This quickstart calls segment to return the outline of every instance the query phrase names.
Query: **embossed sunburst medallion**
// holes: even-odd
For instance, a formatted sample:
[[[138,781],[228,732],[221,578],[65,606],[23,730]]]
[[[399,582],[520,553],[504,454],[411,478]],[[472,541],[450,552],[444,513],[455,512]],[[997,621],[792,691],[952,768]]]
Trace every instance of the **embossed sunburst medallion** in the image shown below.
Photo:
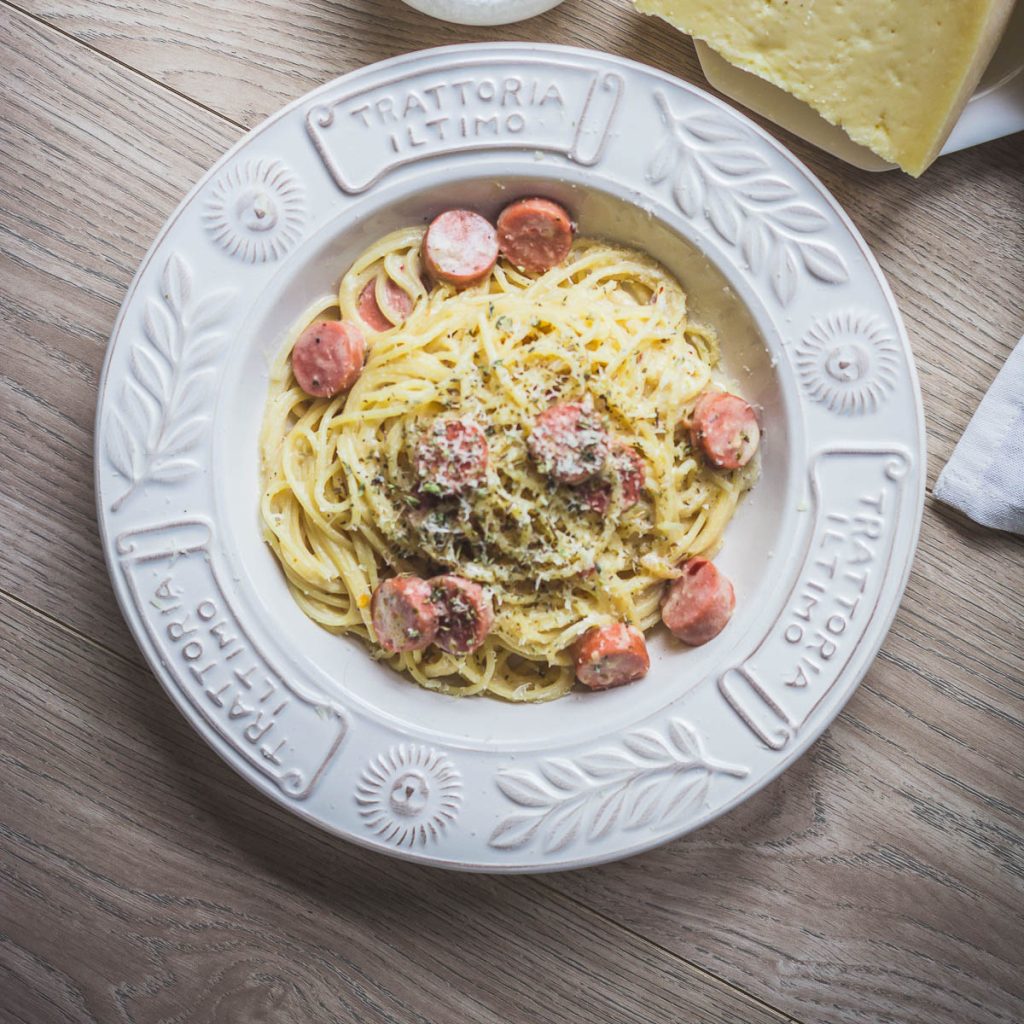
[[[381,838],[394,845],[410,847],[436,840],[457,817],[462,798],[461,777],[447,756],[430,748],[411,744],[400,744],[373,759],[363,771],[356,793],[359,811],[367,827]]]
[[[899,348],[885,325],[877,316],[853,311],[846,311],[818,319],[796,346],[796,365],[805,390],[812,399],[841,414],[859,414],[873,412],[894,388],[899,366]]]
[[[230,167],[213,185],[206,203],[203,218],[208,234],[228,253],[248,263],[257,263],[276,260],[289,251],[301,236],[306,217],[305,194],[295,176],[281,160],[259,159]]]

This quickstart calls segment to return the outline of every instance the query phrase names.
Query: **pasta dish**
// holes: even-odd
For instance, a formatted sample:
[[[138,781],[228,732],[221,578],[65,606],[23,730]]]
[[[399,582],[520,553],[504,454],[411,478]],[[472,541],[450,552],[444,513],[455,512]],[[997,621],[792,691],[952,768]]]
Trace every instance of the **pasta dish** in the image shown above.
[[[371,245],[342,276],[338,294],[326,296],[291,329],[273,366],[261,439],[262,527],[302,611],[328,630],[354,635],[422,686],[457,696],[486,693],[514,701],[545,701],[568,693],[577,678],[595,690],[631,680],[613,677],[648,665],[642,634],[662,620],[688,644],[686,616],[701,604],[698,627],[721,629],[732,610],[732,588],[710,562],[741,495],[752,483],[759,430],[749,405],[717,386],[718,342],[713,331],[689,319],[684,289],[663,267],[643,254],[605,242],[561,234],[548,246],[518,223],[497,232],[499,253],[469,211],[448,211],[429,226],[397,230]],[[670,621],[670,605],[680,583],[689,588],[678,614]],[[593,650],[581,671],[581,650]]]

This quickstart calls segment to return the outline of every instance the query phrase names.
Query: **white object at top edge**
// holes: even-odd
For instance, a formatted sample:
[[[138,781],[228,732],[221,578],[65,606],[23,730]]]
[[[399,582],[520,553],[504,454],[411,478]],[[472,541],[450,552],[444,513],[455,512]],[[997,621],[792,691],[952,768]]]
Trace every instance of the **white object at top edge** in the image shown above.
[[[438,19],[458,24],[477,26],[495,26],[522,21],[545,12],[559,5],[563,0],[404,0],[407,4],[415,9]]]

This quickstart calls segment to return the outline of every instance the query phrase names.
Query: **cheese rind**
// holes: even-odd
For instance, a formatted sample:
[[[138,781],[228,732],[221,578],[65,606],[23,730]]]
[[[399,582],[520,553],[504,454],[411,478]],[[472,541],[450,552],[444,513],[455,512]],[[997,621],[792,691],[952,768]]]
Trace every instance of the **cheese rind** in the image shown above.
[[[844,129],[851,138],[917,177],[934,160],[992,56],[1015,0],[633,0],[639,12],[658,15],[676,27],[708,43],[729,62],[786,90]]]

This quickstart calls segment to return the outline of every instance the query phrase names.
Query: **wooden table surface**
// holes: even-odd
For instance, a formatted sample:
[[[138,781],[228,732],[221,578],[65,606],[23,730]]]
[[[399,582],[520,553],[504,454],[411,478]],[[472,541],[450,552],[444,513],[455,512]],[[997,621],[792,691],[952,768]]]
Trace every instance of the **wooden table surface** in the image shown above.
[[[99,546],[94,514],[92,438],[98,374],[117,309],[151,239],[187,189],[249,126],[319,83],[369,62],[421,47],[471,40],[530,39],[604,48],[702,83],[691,42],[618,0],[570,0],[551,14],[505,29],[470,29],[442,24],[391,0],[0,0],[0,507],[4,516],[0,554],[0,1021],[7,1022],[408,1022],[446,1024],[537,1022],[1019,1022],[1024,1019],[1024,729],[1024,546],[1019,538],[979,529],[928,499],[919,553],[896,624],[860,689],[823,738],[786,774],[736,811],[690,837],[623,863],[546,877],[463,877],[389,860],[323,835],[255,793],[202,743],[152,679],[115,605]],[[943,159],[921,179],[862,173],[784,137],[840,200],[877,254],[907,322],[921,377],[928,428],[930,486],[1024,325],[1024,135]]]

